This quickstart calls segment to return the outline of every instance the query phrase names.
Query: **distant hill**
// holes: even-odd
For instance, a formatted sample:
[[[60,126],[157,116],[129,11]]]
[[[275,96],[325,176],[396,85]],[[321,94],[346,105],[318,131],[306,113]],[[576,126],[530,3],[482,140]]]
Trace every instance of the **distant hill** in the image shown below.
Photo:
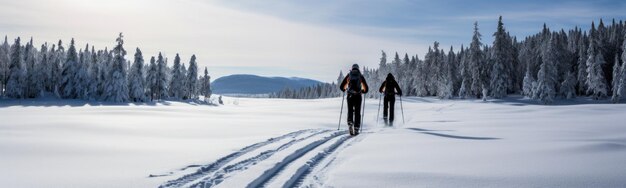
[[[316,85],[322,83],[318,81],[310,79],[293,77],[289,78],[281,77],[264,77],[255,75],[241,74],[227,76],[221,77],[213,81],[211,86],[214,94],[267,94],[280,91],[285,88],[297,89]]]

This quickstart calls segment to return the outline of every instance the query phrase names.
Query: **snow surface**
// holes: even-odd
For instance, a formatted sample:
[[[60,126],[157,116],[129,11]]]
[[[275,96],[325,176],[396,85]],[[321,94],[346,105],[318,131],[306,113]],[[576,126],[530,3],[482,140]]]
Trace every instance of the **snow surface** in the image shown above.
[[[341,98],[313,100],[253,99],[224,97],[226,105],[220,107],[178,102],[121,105],[84,102],[76,100],[0,100],[0,187],[174,187],[200,185],[207,187],[242,187],[251,186],[283,187],[300,186],[324,187],[626,187],[626,126],[622,121],[626,115],[626,104],[591,104],[586,98],[550,106],[537,105],[531,101],[514,97],[503,100],[484,102],[477,100],[439,100],[431,98],[402,98],[406,124],[402,124],[402,116],[398,99],[395,127],[384,127],[382,121],[376,126],[377,99],[366,100],[364,133],[354,138],[347,135],[343,117],[341,131],[336,131]]]

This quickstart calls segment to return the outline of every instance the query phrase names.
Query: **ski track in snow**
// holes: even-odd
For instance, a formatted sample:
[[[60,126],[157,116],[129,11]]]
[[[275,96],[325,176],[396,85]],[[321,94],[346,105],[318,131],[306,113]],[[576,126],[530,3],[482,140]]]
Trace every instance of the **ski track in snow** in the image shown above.
[[[260,176],[247,185],[248,188],[265,187],[265,185],[281,172],[283,169],[297,159],[321,145],[327,142],[332,139],[342,135],[346,135],[346,132],[340,131],[341,132],[336,132],[322,139],[313,142],[297,150],[286,157],[282,161],[278,162],[275,166],[267,170]]]
[[[210,164],[203,166],[195,172],[181,177],[177,179],[168,181],[160,186],[161,188],[180,187],[200,187],[204,188],[213,187],[223,182],[229,178],[247,170],[251,167],[292,146],[297,147],[295,150],[286,150],[291,153],[282,153],[285,157],[279,160],[268,167],[257,177],[246,185],[248,187],[265,187],[284,171],[287,167],[297,169],[294,174],[288,174],[288,180],[285,182],[274,182],[280,184],[284,187],[301,187],[304,181],[315,177],[309,177],[320,170],[315,170],[319,165],[327,169],[333,161],[336,153],[349,145],[354,141],[353,136],[349,136],[345,130],[340,131],[317,129],[308,129],[294,132],[248,146],[238,151],[221,158]],[[293,139],[275,148],[268,148],[264,151],[259,151],[262,147],[285,139]],[[305,162],[294,162],[297,160],[304,157],[308,152],[314,155]],[[240,157],[248,153],[254,153],[255,151],[259,154],[244,159]],[[319,146],[326,146],[323,148]]]
[[[297,143],[323,133],[329,132],[331,130],[323,130],[307,136],[303,138],[292,140],[282,145],[275,149],[271,149],[263,152],[255,156],[225,167],[217,172],[213,175],[207,176],[192,182],[189,187],[201,187],[205,188],[212,187],[217,185],[229,177],[228,175],[238,171],[246,170],[250,166],[254,165],[270,157],[274,154],[287,148]]]
[[[335,151],[351,137],[349,136],[343,136],[336,141],[330,146],[328,147],[311,159],[306,163],[297,169],[296,173],[292,176],[290,178],[283,186],[283,188],[295,187],[299,187],[307,176],[311,174],[312,170],[317,166],[327,157]]]
[[[367,137],[367,135],[378,132],[384,131],[387,128],[375,128],[377,129],[372,129],[367,132],[361,133],[361,136],[356,137],[348,139],[342,141],[338,141],[324,150],[323,157],[311,164],[310,168],[306,169],[304,173],[300,175],[302,177],[291,177],[299,180],[289,180],[295,182],[292,187],[328,187],[323,184],[327,179],[326,174],[327,176],[328,171],[337,166],[342,162],[337,159],[337,155],[338,155],[340,151],[357,143],[361,141]],[[283,187],[288,186],[286,182]],[[302,168],[308,168],[303,166]],[[298,169],[299,173],[301,169]]]
[[[314,131],[316,130],[310,129],[305,129],[286,134],[278,137],[268,139],[268,140],[250,145],[230,154],[223,157],[210,164],[203,166],[195,172],[184,176],[174,180],[171,180],[159,186],[160,188],[177,187],[181,187],[187,184],[192,181],[196,180],[216,171],[231,161],[245,154],[267,145],[271,144],[284,139],[292,138],[305,133]]]

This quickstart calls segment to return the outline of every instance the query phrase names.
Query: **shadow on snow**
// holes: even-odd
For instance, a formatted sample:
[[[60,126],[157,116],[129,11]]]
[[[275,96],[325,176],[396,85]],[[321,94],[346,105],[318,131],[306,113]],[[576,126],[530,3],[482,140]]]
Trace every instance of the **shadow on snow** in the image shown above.
[[[447,134],[435,133],[431,132],[434,131],[450,131],[448,130],[432,130],[417,128],[406,128],[420,133],[425,134],[442,137],[449,138],[459,139],[478,140],[495,140],[500,139],[502,138],[486,137],[477,137],[463,136]]]

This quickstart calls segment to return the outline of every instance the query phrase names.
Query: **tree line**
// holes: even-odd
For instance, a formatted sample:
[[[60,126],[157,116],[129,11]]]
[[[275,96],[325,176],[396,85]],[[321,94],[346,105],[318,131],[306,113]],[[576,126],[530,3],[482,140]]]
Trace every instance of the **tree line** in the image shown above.
[[[210,77],[205,66],[203,77],[198,75],[198,69],[195,55],[191,56],[187,69],[177,53],[172,67],[167,67],[168,61],[160,52],[156,58],[151,56],[149,63],[145,63],[142,51],[138,47],[134,54],[132,63],[125,58],[127,52],[124,48],[124,42],[122,33],[120,33],[113,49],[95,50],[95,46],[86,45],[84,49],[77,50],[73,38],[66,50],[60,39],[57,45],[45,43],[38,49],[34,46],[32,37],[24,46],[19,36],[10,46],[6,37],[0,48],[0,96],[17,99],[34,98],[50,95],[65,99],[76,99],[118,102],[144,102],[165,99],[177,100],[196,99],[201,95],[207,97],[211,96]]]
[[[338,88],[337,84],[333,83],[321,83],[316,85],[302,88],[299,89],[285,88],[279,92],[271,93],[268,98],[278,98],[299,99],[310,99],[325,98],[329,98],[336,97],[342,95]]]
[[[391,62],[387,63],[387,54],[383,51],[377,69],[364,68],[362,72],[371,87],[379,86],[384,80],[388,72],[394,74],[406,95],[413,96],[435,96],[442,99],[461,98],[476,98],[485,100],[489,98],[502,98],[512,94],[520,94],[548,105],[558,98],[569,99],[579,96],[591,97],[596,100],[609,99],[617,103],[626,92],[626,54],[623,53],[626,48],[626,29],[624,21],[614,21],[607,26],[602,19],[597,26],[593,21],[589,30],[585,31],[577,27],[566,32],[566,30],[552,31],[544,24],[541,32],[531,35],[520,41],[506,30],[501,16],[498,21],[497,30],[493,33],[494,41],[490,46],[481,42],[482,37],[477,22],[474,23],[473,36],[469,47],[462,46],[456,52],[452,46],[446,53],[437,42],[430,46],[422,61],[417,55],[410,56],[406,53],[402,59],[396,52]],[[314,98],[322,96],[310,97],[316,93],[299,95]],[[335,90],[330,97],[341,95]],[[306,91],[291,91],[297,93]],[[376,94],[369,97],[378,97]],[[343,77],[342,71],[339,77]]]

